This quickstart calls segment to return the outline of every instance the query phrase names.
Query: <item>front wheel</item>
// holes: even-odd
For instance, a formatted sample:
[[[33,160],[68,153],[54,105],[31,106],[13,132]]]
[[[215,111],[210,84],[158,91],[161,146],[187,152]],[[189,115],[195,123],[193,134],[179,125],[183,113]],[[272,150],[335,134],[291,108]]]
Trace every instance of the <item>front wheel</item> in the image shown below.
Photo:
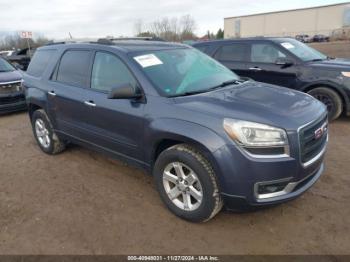
[[[169,148],[160,154],[155,164],[153,173],[156,185],[162,200],[168,208],[171,211],[176,215],[186,220],[193,222],[203,222],[207,221],[216,215],[222,209],[222,201],[219,192],[215,174],[208,160],[197,150],[187,145],[181,144]]]
[[[320,87],[313,89],[307,93],[309,94],[317,99],[326,105],[328,112],[328,117],[330,121],[334,120],[338,118],[342,112],[343,106],[342,100],[338,93],[331,89],[326,87]]]

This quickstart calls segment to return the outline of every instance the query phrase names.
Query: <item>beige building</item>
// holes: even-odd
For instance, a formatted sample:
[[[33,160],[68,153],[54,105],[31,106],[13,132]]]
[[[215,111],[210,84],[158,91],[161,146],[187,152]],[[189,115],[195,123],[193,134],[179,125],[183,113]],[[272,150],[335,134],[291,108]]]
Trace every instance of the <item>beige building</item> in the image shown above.
[[[229,17],[224,19],[224,30],[225,38],[262,36],[293,36],[301,34],[307,34],[311,36],[318,34],[322,34],[330,36],[336,32],[350,26],[350,2],[346,3],[292,10],[274,12],[243,16]]]

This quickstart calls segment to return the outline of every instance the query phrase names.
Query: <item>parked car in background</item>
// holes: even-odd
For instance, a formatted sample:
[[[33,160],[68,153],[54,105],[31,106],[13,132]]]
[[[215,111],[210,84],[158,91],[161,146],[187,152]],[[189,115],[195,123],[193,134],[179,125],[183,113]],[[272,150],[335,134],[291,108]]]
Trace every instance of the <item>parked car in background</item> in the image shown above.
[[[14,52],[14,50],[8,50],[6,51],[0,51],[0,56],[4,57],[11,56]]]
[[[315,42],[329,42],[330,38],[327,36],[320,34],[316,34],[318,35],[313,36],[312,41]]]
[[[56,154],[64,150],[66,144],[70,142],[86,146],[143,168],[152,173],[161,198],[167,207],[179,217],[196,222],[207,221],[220,211],[223,203],[227,209],[239,209],[276,204],[296,198],[312,186],[319,178],[323,170],[323,159],[328,139],[327,124],[327,111],[324,105],[309,95],[279,87],[253,81],[242,81],[237,75],[215,60],[193,48],[180,44],[149,41],[104,41],[104,44],[61,44],[46,46],[37,50],[24,77],[24,83],[33,133],[40,148],[47,154]]]
[[[22,76],[20,72],[16,70],[13,66],[4,59],[0,57],[0,114],[18,111],[26,109],[26,105],[24,93],[21,85],[22,81]]]
[[[305,92],[313,96],[318,99],[326,105],[329,113],[329,119],[333,120],[339,117],[342,112],[350,114],[350,60],[342,59],[333,59],[306,45],[292,38],[261,38],[250,38],[233,40],[225,40],[197,43],[193,45],[195,47],[216,59],[233,71],[243,77],[248,77],[260,82],[269,83]]]
[[[300,35],[296,35],[295,38],[297,40],[304,43],[310,43],[312,42],[312,38],[308,35],[307,34],[304,34]]]
[[[16,51],[9,56],[6,57],[7,60],[13,65],[17,68],[22,70],[24,71],[26,70],[35,51],[35,49],[32,49],[26,48],[18,51]]]

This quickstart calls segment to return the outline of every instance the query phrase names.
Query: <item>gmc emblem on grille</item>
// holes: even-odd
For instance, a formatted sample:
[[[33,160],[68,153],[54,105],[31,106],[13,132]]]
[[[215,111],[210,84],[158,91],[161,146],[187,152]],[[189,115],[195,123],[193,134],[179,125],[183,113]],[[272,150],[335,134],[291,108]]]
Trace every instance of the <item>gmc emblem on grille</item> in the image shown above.
[[[327,131],[327,123],[324,123],[321,127],[315,130],[314,135],[315,139],[317,140],[321,138]]]

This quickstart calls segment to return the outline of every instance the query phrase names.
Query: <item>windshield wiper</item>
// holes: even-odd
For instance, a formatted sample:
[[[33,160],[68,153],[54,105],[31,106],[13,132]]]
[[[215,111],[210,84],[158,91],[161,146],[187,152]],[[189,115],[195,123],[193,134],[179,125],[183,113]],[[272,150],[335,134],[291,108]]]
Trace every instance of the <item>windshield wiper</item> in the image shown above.
[[[186,96],[198,94],[203,93],[210,91],[209,89],[206,89],[204,90],[190,91],[179,94],[171,95],[167,97],[173,97]]]
[[[314,59],[308,61],[310,62],[314,62],[323,61],[327,59],[317,58],[319,59]]]
[[[221,84],[215,86],[207,89],[198,90],[185,92],[180,94],[177,94],[169,96],[169,97],[173,97],[186,96],[198,94],[212,91],[216,89],[224,87],[230,85],[239,84],[245,82],[245,80],[233,79],[234,80],[229,80],[221,83]]]
[[[230,80],[223,82],[220,84],[209,89],[207,90],[210,91],[220,88],[225,87],[231,85],[235,85],[240,84],[244,82],[245,82],[245,80],[233,79],[234,80]]]

